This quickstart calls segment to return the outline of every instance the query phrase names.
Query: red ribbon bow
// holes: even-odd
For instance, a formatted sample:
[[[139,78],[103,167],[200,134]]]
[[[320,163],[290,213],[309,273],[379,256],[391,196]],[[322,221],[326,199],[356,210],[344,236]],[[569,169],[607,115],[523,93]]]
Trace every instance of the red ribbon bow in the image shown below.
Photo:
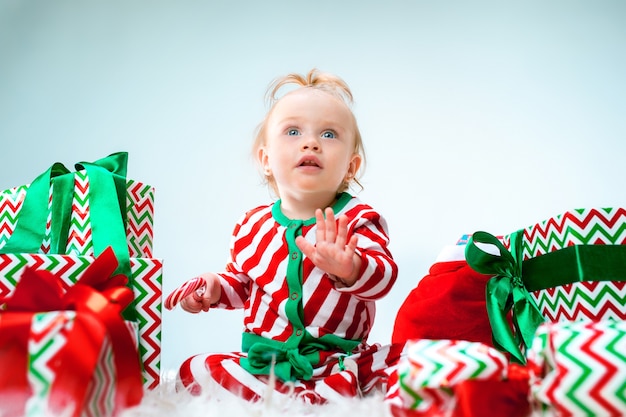
[[[16,383],[25,384],[27,367],[25,350],[19,365],[15,362],[17,355],[14,347],[12,354],[1,355],[3,346],[15,346],[15,339],[23,336],[11,335],[7,328],[17,321],[23,322],[24,315],[10,313],[26,313],[29,318],[36,312],[74,310],[77,314],[65,345],[54,360],[55,378],[50,389],[48,405],[51,412],[65,412],[72,408],[74,417],[80,415],[85,405],[87,391],[97,365],[102,345],[108,335],[113,351],[116,376],[115,405],[114,415],[125,408],[139,404],[143,395],[141,365],[135,342],[121,314],[125,307],[133,301],[133,291],[126,286],[127,277],[122,275],[111,276],[119,264],[110,246],[86,269],[80,279],[65,292],[61,278],[48,271],[26,268],[11,297],[0,300],[0,305],[5,304],[0,318],[0,369],[9,376],[8,381],[16,377],[16,382],[3,386],[11,391],[16,391]],[[23,324],[17,333],[24,333]],[[0,377],[0,392],[4,381]]]

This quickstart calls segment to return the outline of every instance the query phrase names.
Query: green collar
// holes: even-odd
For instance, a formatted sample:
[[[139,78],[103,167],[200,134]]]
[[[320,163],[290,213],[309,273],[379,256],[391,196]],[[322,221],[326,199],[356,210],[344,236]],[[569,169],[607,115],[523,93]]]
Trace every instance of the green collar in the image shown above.
[[[287,217],[281,210],[281,200],[277,200],[274,204],[272,208],[272,215],[276,222],[282,226],[289,227],[291,224],[296,223],[305,226],[311,225],[315,223],[315,217],[305,220],[294,220]],[[340,194],[339,193],[336,200],[332,206],[333,211],[336,214],[342,210],[353,197],[348,193],[344,192]]]

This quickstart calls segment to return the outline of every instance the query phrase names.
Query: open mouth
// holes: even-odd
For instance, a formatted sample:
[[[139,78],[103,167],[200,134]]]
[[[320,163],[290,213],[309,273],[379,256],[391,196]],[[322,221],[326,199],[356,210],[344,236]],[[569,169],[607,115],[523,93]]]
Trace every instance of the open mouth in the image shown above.
[[[309,160],[305,160],[298,166],[308,166],[319,167],[319,166],[315,161]]]
[[[298,165],[300,167],[314,167],[321,168],[321,165],[318,159],[314,157],[305,157],[300,160],[300,161]]]

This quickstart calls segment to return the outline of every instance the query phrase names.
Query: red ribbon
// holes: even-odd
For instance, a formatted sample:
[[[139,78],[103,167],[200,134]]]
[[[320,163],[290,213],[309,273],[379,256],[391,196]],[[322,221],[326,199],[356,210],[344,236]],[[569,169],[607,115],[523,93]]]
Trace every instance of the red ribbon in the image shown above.
[[[56,375],[51,387],[49,402],[50,412],[61,412],[73,409],[73,416],[79,416],[85,405],[87,389],[94,373],[105,337],[109,337],[113,350],[116,375],[115,415],[125,408],[139,404],[143,395],[143,383],[140,360],[134,340],[122,316],[122,310],[133,301],[133,291],[126,286],[127,277],[121,275],[111,276],[119,264],[110,246],[87,268],[77,283],[64,292],[61,278],[48,271],[26,268],[11,298],[0,300],[0,305],[4,304],[4,310],[11,313],[35,312],[75,310],[77,314],[65,346],[54,359]],[[0,334],[4,334],[2,327],[11,315],[4,312],[0,317]],[[0,355],[0,369],[5,370]],[[22,373],[28,368],[23,366]],[[6,387],[0,384],[0,390]],[[0,347],[7,345],[0,342]],[[17,376],[11,372],[11,377]]]

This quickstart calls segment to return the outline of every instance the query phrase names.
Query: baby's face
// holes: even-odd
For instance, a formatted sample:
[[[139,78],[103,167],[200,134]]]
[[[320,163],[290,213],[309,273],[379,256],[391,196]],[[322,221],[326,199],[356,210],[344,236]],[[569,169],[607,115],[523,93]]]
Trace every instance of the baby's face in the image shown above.
[[[288,193],[312,193],[326,192],[334,196],[343,181],[349,176],[354,176],[360,164],[360,156],[355,153],[356,126],[354,118],[349,108],[341,100],[326,92],[310,88],[302,88],[288,94],[276,103],[266,125],[266,145],[259,151],[259,157],[264,169],[274,178],[281,197]]]

